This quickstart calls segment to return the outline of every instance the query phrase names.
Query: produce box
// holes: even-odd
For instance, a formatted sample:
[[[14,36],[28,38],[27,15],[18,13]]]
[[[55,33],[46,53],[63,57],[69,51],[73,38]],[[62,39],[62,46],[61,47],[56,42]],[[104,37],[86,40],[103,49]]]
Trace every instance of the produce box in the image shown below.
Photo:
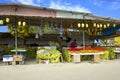
[[[21,55],[14,55],[13,57],[13,61],[24,61],[24,57]]]

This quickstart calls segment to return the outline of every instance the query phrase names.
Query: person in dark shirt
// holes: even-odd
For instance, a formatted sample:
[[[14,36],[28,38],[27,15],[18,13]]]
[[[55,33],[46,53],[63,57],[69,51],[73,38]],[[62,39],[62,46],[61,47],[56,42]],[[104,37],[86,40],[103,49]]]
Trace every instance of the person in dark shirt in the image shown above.
[[[75,39],[72,43],[71,41],[70,48],[74,48],[77,47],[77,44]]]

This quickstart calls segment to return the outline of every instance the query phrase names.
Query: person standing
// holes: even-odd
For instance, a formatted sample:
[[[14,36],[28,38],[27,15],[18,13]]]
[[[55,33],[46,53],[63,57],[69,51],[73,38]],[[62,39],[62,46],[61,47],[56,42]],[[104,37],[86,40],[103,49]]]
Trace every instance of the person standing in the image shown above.
[[[75,39],[71,42],[70,47],[70,48],[74,48],[77,47],[77,44]]]

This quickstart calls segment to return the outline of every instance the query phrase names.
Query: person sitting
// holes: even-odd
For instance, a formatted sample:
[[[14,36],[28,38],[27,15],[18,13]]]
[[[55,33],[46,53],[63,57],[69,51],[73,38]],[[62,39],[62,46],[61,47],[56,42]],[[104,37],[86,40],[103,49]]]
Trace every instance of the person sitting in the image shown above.
[[[74,48],[78,46],[77,45],[76,40],[75,40],[71,42],[70,47],[70,48]]]

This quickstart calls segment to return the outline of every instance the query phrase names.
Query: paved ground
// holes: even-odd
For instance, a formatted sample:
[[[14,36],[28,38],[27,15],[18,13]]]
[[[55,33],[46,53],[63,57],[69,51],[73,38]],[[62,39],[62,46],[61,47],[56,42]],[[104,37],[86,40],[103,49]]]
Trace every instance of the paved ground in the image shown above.
[[[31,61],[25,63],[27,64],[23,65],[18,65],[12,66],[14,65],[8,65],[8,66],[1,63],[0,66],[0,80],[120,80],[120,59],[116,59],[118,60],[107,61],[103,61],[99,63],[91,63],[84,61],[86,62],[76,63],[78,64],[72,63],[66,63],[50,64],[35,64],[34,60],[33,62]]]

